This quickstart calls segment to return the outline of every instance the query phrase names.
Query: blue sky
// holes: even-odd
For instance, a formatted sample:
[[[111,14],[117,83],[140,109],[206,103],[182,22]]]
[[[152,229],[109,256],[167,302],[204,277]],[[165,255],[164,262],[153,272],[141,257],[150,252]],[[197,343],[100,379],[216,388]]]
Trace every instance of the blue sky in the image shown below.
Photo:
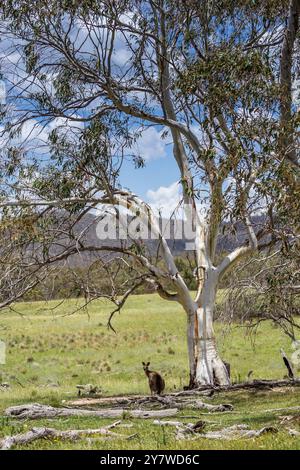
[[[133,163],[129,157],[124,163],[120,176],[120,182],[123,187],[129,189],[134,192],[150,204],[155,205],[158,209],[162,207],[167,210],[173,210],[178,202],[178,191],[179,187],[176,183],[180,178],[178,169],[172,154],[172,146],[169,139],[162,139],[162,133],[165,129],[161,126],[150,126],[144,129],[141,136],[134,147],[128,152],[142,156],[145,162],[145,167],[136,169]],[[26,147],[35,148],[36,153],[42,152],[42,154],[47,153],[47,146],[46,142],[48,137],[47,133],[57,126],[62,124],[62,119],[53,119],[53,122],[43,128],[38,120],[31,119],[23,125],[21,139],[22,141],[27,143]],[[23,70],[24,66],[21,55],[16,51],[8,51],[8,45],[2,45],[2,53],[4,58],[8,52],[5,79],[10,78],[14,84],[23,77],[24,72]],[[128,52],[120,40],[115,52],[115,57],[116,63],[123,66],[128,58]],[[5,88],[0,89],[0,95],[5,101]],[[70,121],[69,125],[81,127],[84,125],[76,124],[72,125]],[[27,82],[30,83],[30,75]],[[3,86],[4,81],[0,80]],[[42,146],[46,148],[42,151]]]
[[[168,187],[176,181],[179,181],[179,174],[177,166],[173,158],[171,150],[167,145],[166,147],[166,155],[160,157],[147,160],[144,168],[135,169],[134,165],[131,161],[126,161],[121,171],[120,179],[121,183],[124,187],[127,187],[144,199],[149,199],[147,192],[150,190],[155,191],[162,187]]]
[[[120,183],[124,188],[128,188],[137,194],[143,199],[158,208],[173,209],[178,203],[179,182],[180,177],[178,169],[172,154],[172,147],[168,138],[162,140],[162,133],[165,129],[160,126],[151,126],[144,128],[135,148],[130,149],[130,153],[142,156],[145,161],[145,167],[136,169],[132,161],[125,161],[120,175]],[[4,77],[16,85],[21,79],[22,87],[33,86],[32,77],[28,76],[24,70],[23,57],[15,47],[16,43],[12,40],[1,43],[0,51],[1,65],[6,64]],[[32,119],[22,127],[22,141],[28,141],[27,145],[36,145],[36,140],[47,141],[47,133],[61,123],[62,119],[54,119],[47,129],[41,129],[39,121]],[[128,49],[125,35],[117,33],[113,58],[114,65],[124,71],[128,67],[127,62],[131,58],[131,53]],[[72,33],[82,53],[93,53],[95,44],[90,42],[86,28],[84,24],[77,22]],[[0,100],[5,98],[5,89],[0,87]],[[129,12],[124,21],[132,22],[132,16]],[[68,123],[74,130],[81,125]],[[49,75],[49,86],[51,89],[51,75]]]

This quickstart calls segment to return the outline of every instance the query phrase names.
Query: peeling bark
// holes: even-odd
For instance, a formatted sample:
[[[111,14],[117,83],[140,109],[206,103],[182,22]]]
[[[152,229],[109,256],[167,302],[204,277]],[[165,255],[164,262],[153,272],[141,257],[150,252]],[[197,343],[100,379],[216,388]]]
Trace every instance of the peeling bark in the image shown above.
[[[190,381],[189,388],[196,388],[203,385],[218,386],[230,385],[230,377],[226,366],[220,357],[217,350],[213,325],[213,318],[218,278],[218,272],[213,268],[203,270],[202,277],[199,281],[198,296],[198,302],[196,303],[193,311],[188,311],[188,323],[187,327],[188,339],[188,346],[190,369]]]

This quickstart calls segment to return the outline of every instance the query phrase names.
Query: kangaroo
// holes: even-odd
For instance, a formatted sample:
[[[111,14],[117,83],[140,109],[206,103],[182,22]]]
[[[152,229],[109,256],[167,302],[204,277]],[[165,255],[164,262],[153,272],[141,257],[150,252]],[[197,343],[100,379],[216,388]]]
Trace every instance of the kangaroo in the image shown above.
[[[143,368],[148,378],[151,395],[157,394],[160,395],[164,390],[165,386],[165,382],[163,378],[162,378],[160,374],[154,371],[150,371],[149,368],[150,362],[146,363],[142,362]]]

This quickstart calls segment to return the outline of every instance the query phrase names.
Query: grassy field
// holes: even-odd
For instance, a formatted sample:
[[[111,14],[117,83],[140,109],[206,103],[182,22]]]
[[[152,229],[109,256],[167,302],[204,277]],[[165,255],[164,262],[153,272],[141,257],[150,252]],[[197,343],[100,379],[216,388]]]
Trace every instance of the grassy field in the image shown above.
[[[59,302],[18,304],[16,312],[2,311],[0,318],[0,338],[7,344],[7,360],[5,365],[0,366],[0,382],[10,382],[10,390],[0,392],[0,437],[24,431],[33,426],[45,425],[62,429],[96,428],[109,422],[95,418],[64,418],[31,422],[17,422],[1,416],[3,410],[8,406],[22,403],[37,402],[60,406],[63,400],[69,400],[76,397],[76,385],[90,383],[100,386],[105,395],[148,393],[147,381],[140,362],[150,360],[153,367],[165,376],[167,391],[180,390],[188,381],[185,330],[185,317],[179,306],[162,300],[156,295],[132,296],[122,314],[115,317],[114,322],[117,334],[107,330],[106,323],[110,309],[107,303],[99,301],[91,305],[88,311],[80,310],[72,315],[75,306],[80,307],[75,301],[66,301],[54,309]],[[231,402],[234,406],[234,413],[201,415],[198,411],[181,411],[182,416],[190,415],[207,421],[207,430],[216,429],[238,423],[247,423],[254,429],[270,424],[278,426],[278,434],[266,435],[256,439],[232,441],[209,441],[200,437],[195,441],[175,442],[173,429],[161,429],[146,420],[130,420],[134,425],[132,429],[119,432],[137,433],[136,438],[129,441],[100,439],[92,443],[82,440],[75,443],[52,441],[38,441],[25,448],[32,449],[90,449],[217,449],[300,449],[300,439],[289,436],[286,430],[280,423],[279,416],[290,413],[286,411],[269,413],[266,409],[291,407],[299,405],[300,392],[294,389],[278,390],[270,392],[236,392],[209,399],[210,403]],[[255,337],[249,335],[246,329],[233,324],[230,328],[220,324],[215,325],[222,358],[231,363],[233,381],[243,381],[250,370],[254,371],[253,378],[282,378],[286,373],[279,352],[281,346],[290,354],[290,341],[274,326],[265,323],[259,328]],[[298,429],[297,424],[292,424],[293,428]]]

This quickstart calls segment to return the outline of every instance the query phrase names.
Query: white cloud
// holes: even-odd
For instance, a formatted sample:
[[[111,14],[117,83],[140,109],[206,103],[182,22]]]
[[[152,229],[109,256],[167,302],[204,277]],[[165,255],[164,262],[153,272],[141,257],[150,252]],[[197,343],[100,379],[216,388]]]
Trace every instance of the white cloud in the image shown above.
[[[158,131],[155,127],[150,127],[144,131],[131,150],[135,155],[139,155],[147,161],[166,157],[166,142],[162,138],[162,131]]]
[[[70,119],[63,117],[57,117],[50,122],[48,126],[49,131],[51,131],[58,128],[66,130],[70,130],[74,132],[81,130],[84,128],[84,123],[81,121],[72,120],[72,118],[70,118]],[[76,118],[80,118],[80,114],[73,114],[73,118],[76,119]]]
[[[79,132],[83,129],[84,125],[82,121],[73,121],[70,119],[60,117],[54,119],[48,123],[43,123],[33,119],[29,119],[23,123],[18,134],[11,140],[5,130],[4,126],[0,126],[0,146],[2,147],[6,146],[10,143],[17,146],[22,146],[23,150],[28,152],[33,156],[48,156],[50,151],[48,139],[50,132],[57,128],[61,136],[67,135],[70,138],[77,139]]]
[[[155,213],[160,213],[165,217],[169,217],[178,206],[181,200],[180,193],[180,187],[177,181],[166,187],[162,186],[155,190],[148,190],[146,195],[149,203]]]
[[[43,144],[47,144],[48,137],[50,132],[55,129],[59,129],[61,131],[77,132],[83,128],[83,123],[79,121],[73,121],[69,119],[62,117],[54,118],[54,119],[46,125],[42,125],[37,121],[33,119],[26,121],[22,126],[21,141],[32,142]]]
[[[106,28],[107,22],[106,18],[102,17],[97,20],[93,19],[93,28],[88,28],[84,21],[78,20],[76,21],[75,26],[71,32],[71,37],[73,37],[75,48],[80,50],[80,54],[93,54],[96,58],[95,51],[95,44],[101,42],[103,47],[107,47],[106,43],[110,44],[111,32]],[[114,38],[114,45],[112,57],[112,66],[124,67],[132,54],[127,46],[127,41],[129,38],[129,34],[116,30]],[[127,14],[121,15],[120,20],[127,24],[132,24],[133,13],[129,12]]]
[[[147,200],[153,210],[156,214],[161,213],[163,217],[168,217],[175,214],[176,218],[186,219],[188,211],[188,207],[182,204],[182,190],[180,182],[176,181],[169,186],[161,186],[156,190],[148,190],[146,194]],[[199,217],[203,222],[206,218],[208,213],[209,205],[207,200],[197,201],[196,205]]]
[[[120,47],[115,49],[113,55],[113,60],[114,64],[120,67],[124,66],[129,60],[132,54],[129,50],[124,47]]]

